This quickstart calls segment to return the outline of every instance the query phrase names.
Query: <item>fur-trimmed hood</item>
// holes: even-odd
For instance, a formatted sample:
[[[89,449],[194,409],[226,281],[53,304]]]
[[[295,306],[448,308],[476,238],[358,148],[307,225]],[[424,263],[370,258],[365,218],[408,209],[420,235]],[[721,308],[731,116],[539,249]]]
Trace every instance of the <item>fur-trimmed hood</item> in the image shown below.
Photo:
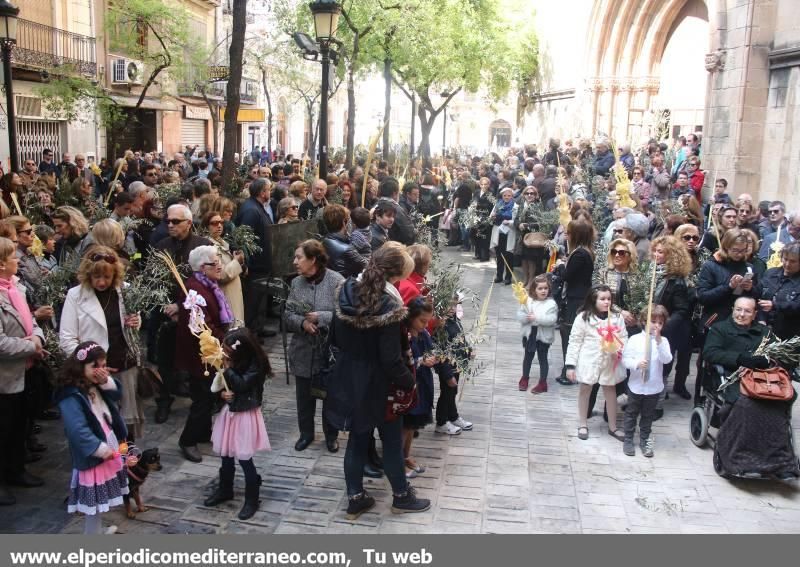
[[[336,295],[338,299],[336,306],[336,315],[340,320],[361,330],[385,326],[403,321],[407,315],[407,310],[403,305],[402,299],[394,285],[387,283],[384,288],[381,305],[376,313],[359,313],[360,301],[356,289],[357,279],[349,278],[340,284],[337,288]]]

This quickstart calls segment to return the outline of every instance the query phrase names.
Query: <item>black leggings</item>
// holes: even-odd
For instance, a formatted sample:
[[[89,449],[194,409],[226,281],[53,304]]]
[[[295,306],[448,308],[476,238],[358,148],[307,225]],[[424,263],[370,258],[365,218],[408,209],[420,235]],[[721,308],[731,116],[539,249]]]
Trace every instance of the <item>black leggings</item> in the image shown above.
[[[258,482],[258,475],[252,458],[247,460],[239,460],[239,463],[243,471],[245,478],[247,484],[253,484]],[[235,465],[233,457],[221,457],[222,463],[222,471],[232,476],[235,474]]]
[[[527,346],[527,339],[523,339],[523,345],[525,352],[523,362],[523,377],[529,377],[531,366],[535,356],[538,356],[540,373],[539,374],[540,380],[546,381],[549,373],[548,352],[551,345],[536,340],[535,349]]]

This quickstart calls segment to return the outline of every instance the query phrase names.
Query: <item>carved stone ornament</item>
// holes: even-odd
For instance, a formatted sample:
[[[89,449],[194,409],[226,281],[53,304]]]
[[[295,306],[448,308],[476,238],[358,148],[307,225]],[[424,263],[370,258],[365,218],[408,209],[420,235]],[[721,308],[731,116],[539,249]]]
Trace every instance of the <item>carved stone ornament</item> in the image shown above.
[[[726,52],[720,49],[705,55],[705,69],[710,73],[716,72],[724,69],[726,56]]]

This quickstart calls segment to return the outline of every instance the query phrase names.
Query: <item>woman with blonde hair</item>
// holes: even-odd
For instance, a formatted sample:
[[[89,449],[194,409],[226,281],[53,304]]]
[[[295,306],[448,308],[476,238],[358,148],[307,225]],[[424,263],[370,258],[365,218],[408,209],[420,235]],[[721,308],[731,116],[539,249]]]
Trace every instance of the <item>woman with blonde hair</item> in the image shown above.
[[[307,198],[308,186],[304,181],[294,181],[289,187],[289,195],[293,197],[302,203]]]
[[[218,248],[222,264],[222,274],[219,280],[219,284],[225,296],[229,303],[235,319],[240,322],[244,323],[244,308],[241,275],[244,270],[245,257],[241,250],[231,251],[230,245],[223,237],[224,221],[220,211],[210,211],[202,218],[202,228],[206,230],[209,238]]]
[[[56,232],[59,236],[56,246],[55,255],[59,264],[62,265],[67,259],[69,255],[74,254],[81,256],[88,243],[85,243],[85,238],[89,231],[89,223],[81,211],[75,207],[69,206],[61,206],[56,209],[52,215],[53,226]]]
[[[78,345],[87,341],[94,341],[107,352],[107,363],[110,371],[118,377],[122,385],[123,395],[122,416],[128,426],[131,439],[142,434],[144,418],[141,402],[136,395],[137,371],[131,335],[124,330],[128,328],[138,328],[142,324],[138,313],[126,313],[121,291],[125,269],[116,252],[109,247],[94,245],[81,260],[77,276],[79,284],[68,291],[60,319],[59,345],[65,356],[70,357]]]
[[[630,273],[636,270],[638,263],[638,256],[635,245],[630,241],[623,238],[617,238],[610,243],[606,260],[606,267],[600,270],[596,278],[596,283],[607,285],[612,291],[614,303],[620,310],[630,333],[636,326],[636,315],[627,310],[626,300],[628,293],[627,279]]]
[[[665,307],[669,315],[662,331],[663,336],[668,339],[674,358],[678,349],[690,349],[692,304],[686,280],[692,269],[692,262],[686,247],[674,236],[663,236],[655,239],[651,244],[651,258],[656,267],[656,284],[653,297],[653,303]],[[684,399],[689,400],[692,396],[685,387],[685,376],[680,381],[676,378],[673,388],[674,393]],[[666,381],[672,366],[671,362],[665,365],[663,375],[666,389]],[[661,397],[656,412],[657,417],[664,413],[661,407]]]
[[[749,229],[744,228],[740,229],[747,239],[748,245],[746,256],[746,261],[752,264],[755,274],[761,279],[767,270],[767,263],[758,255],[761,245],[761,241],[757,233]]]
[[[115,220],[108,218],[97,222],[92,228],[89,236],[87,239],[87,246],[84,255],[90,251],[96,246],[102,246],[112,249],[120,258],[124,260],[123,265],[127,266],[127,253],[124,252],[123,247],[125,240],[125,234],[120,224]]]

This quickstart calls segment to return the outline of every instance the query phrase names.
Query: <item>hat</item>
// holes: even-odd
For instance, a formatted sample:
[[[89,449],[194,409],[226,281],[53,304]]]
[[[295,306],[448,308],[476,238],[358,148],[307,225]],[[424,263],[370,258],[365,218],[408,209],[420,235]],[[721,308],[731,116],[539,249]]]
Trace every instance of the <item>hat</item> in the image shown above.
[[[646,237],[649,230],[649,221],[645,215],[638,213],[630,213],[625,218],[625,227],[632,231],[637,237]]]

